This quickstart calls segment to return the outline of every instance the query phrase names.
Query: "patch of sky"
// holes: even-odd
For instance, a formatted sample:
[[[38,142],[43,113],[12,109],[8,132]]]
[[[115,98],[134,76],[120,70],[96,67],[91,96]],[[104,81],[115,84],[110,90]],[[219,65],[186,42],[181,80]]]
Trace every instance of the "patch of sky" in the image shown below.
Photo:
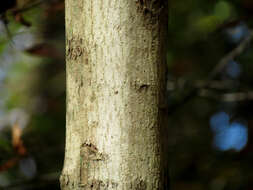
[[[21,50],[21,51],[31,47],[35,42],[34,35],[30,32],[22,28],[18,31],[18,32],[13,38],[12,40],[15,48],[17,50]]]
[[[6,32],[6,27],[2,20],[0,20],[0,34],[2,34]]]
[[[35,177],[35,176],[37,172],[37,167],[35,161],[32,157],[26,157],[28,158],[24,158],[19,161],[19,168],[21,172],[26,178],[30,179],[34,177]]]
[[[215,114],[210,118],[210,127],[214,134],[214,138],[213,143],[215,148],[222,151],[232,150],[239,151],[243,149],[246,145],[248,140],[248,131],[247,126],[241,123],[237,122],[235,122],[229,123],[229,116],[227,113],[223,112],[219,112]]]
[[[234,61],[231,61],[227,64],[226,69],[225,71],[228,76],[232,78],[238,78],[240,76],[241,72],[241,67],[238,63]]]
[[[250,31],[248,27],[245,23],[242,22],[237,25],[233,27],[231,27],[227,29],[226,28],[226,33],[230,41],[230,42],[235,43],[239,43],[241,40],[250,35]]]
[[[229,122],[229,115],[227,113],[223,112],[219,112],[215,114],[211,117],[210,121],[210,125],[213,132],[216,133],[223,131],[227,126],[228,128]]]
[[[2,69],[0,67],[0,83],[6,76],[6,72]]]

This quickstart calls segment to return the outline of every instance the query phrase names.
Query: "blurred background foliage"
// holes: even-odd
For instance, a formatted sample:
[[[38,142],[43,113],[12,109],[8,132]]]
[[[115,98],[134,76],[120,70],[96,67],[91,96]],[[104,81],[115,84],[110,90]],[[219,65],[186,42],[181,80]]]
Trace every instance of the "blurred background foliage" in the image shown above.
[[[253,126],[252,117],[253,111],[252,107],[253,51],[252,47],[253,7],[253,0],[200,0],[178,1],[170,0],[168,52],[167,56],[168,66],[168,78],[169,126],[169,142],[168,146],[170,159],[171,189],[182,190],[186,189],[191,190],[253,190],[253,178],[251,162],[253,158],[252,147]]]
[[[253,159],[253,130],[252,109],[253,91],[252,87],[253,77],[252,21],[253,15],[253,0],[178,0],[171,0],[169,8],[169,24],[167,61],[168,67],[168,81],[167,85],[169,109],[168,117],[169,121],[169,142],[168,146],[170,163],[171,189],[177,190],[253,190],[253,176],[251,163]],[[1,5],[0,10],[1,17],[0,26],[0,189],[15,189],[19,190],[34,189],[59,189],[58,179],[63,165],[65,133],[65,61],[64,4],[64,0],[9,0],[5,5]]]
[[[0,10],[1,15],[0,28],[0,138],[0,189],[59,189],[58,179],[62,168],[64,155],[65,127],[65,59],[64,54],[65,50],[64,0],[9,0],[5,8],[2,4]]]

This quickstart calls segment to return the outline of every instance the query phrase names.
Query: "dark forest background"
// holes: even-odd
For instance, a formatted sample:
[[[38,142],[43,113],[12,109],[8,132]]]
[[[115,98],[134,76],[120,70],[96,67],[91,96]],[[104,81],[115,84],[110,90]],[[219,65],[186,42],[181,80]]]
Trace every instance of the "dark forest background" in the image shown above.
[[[253,190],[253,139],[253,49],[252,45],[253,29],[253,0],[169,0],[169,24],[167,61],[168,67],[168,81],[167,86],[169,107],[168,120],[169,137],[168,152],[170,161],[171,190]],[[59,189],[58,179],[63,165],[65,134],[65,43],[64,0],[9,0],[0,7],[0,176],[0,189],[30,190],[51,189]]]

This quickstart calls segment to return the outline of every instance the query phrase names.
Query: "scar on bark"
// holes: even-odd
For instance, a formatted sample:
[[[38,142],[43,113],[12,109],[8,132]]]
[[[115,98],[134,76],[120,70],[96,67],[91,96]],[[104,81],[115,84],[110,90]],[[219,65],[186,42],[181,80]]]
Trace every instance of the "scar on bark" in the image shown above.
[[[93,144],[91,143],[86,142],[81,145],[80,153],[81,155],[80,165],[81,163],[80,170],[80,185],[83,186],[87,186],[89,183],[89,175],[90,173],[97,163],[98,162],[105,161],[109,158],[107,154],[99,152],[98,148]]]
[[[142,84],[141,86],[140,84],[138,91],[143,92],[141,91],[147,90],[150,85],[146,84]]]
[[[100,153],[97,148],[94,144],[85,142],[86,143],[83,143],[81,147],[81,151],[82,155],[80,156],[84,156],[85,159],[92,161],[104,161],[108,159],[108,155],[104,154],[105,153]]]
[[[130,87],[134,90],[138,92],[145,92],[149,89],[147,88],[150,88],[152,84],[151,84],[148,82],[136,80],[135,80],[131,82],[130,83]]]

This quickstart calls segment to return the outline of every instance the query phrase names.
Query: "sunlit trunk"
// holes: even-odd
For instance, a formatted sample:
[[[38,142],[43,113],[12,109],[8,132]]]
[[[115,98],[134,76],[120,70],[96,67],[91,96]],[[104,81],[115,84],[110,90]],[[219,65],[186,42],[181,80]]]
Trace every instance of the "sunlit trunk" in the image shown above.
[[[154,190],[158,189],[167,190],[167,167],[165,153],[163,146],[167,128],[166,119],[165,85],[166,65],[165,61],[167,21],[167,1],[157,0],[66,0],[66,45],[67,99],[66,128],[66,148],[64,166],[61,177],[61,186],[63,190],[69,189],[102,190]]]

